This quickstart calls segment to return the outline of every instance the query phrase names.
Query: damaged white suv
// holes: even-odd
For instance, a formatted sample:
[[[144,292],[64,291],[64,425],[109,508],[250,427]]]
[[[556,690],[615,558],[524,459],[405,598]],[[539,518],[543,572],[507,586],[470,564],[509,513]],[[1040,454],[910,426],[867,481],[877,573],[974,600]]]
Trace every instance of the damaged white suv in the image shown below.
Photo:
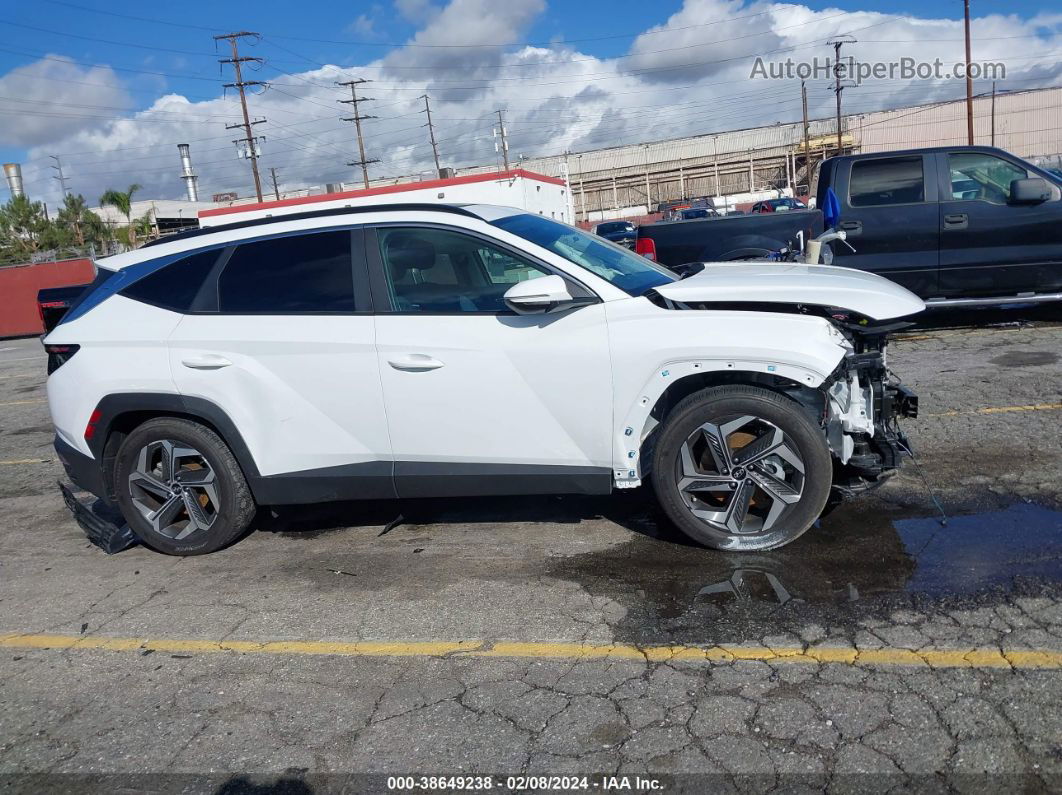
[[[510,208],[408,204],[360,207],[276,216],[184,234],[100,262],[97,280],[45,341],[50,355],[48,393],[59,454],[72,481],[117,507],[144,543],[171,554],[202,554],[230,544],[249,527],[257,506],[352,499],[556,493],[605,494],[651,481],[665,512],[684,532],[705,545],[730,550],[765,550],[793,541],[815,521],[831,497],[866,490],[900,465],[907,444],[895,421],[916,412],[916,400],[885,369],[885,337],[902,319],[925,308],[917,296],[876,275],[834,267],[781,264],[711,264],[685,280],[618,245],[552,220]]]

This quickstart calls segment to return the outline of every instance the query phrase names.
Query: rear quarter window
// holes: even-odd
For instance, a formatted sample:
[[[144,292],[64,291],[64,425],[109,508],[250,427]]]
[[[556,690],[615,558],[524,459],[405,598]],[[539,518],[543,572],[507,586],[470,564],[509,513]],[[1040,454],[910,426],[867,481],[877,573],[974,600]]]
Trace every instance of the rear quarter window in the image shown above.
[[[177,312],[185,313],[189,311],[204,281],[215,264],[223,249],[212,249],[194,254],[171,263],[137,281],[120,292],[123,296],[155,306]]]

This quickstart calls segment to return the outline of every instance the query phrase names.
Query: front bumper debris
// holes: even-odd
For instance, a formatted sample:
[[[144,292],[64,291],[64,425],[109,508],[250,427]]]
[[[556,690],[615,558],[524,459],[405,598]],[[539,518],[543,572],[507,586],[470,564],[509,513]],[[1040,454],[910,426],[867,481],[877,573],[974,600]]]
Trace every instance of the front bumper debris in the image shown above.
[[[89,541],[109,555],[115,554],[138,544],[139,540],[118,512],[108,508],[98,499],[91,508],[82,503],[67,486],[60,482],[58,484],[65,503],[72,513],[75,520],[85,533]]]

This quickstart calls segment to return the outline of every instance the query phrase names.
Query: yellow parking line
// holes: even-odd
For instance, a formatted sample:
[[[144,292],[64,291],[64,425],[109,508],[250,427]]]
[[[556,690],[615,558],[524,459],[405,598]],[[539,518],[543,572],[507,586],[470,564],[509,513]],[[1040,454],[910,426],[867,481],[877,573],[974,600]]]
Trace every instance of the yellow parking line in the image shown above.
[[[443,656],[601,660],[733,662],[747,660],[792,664],[818,664],[881,665],[928,668],[983,667],[1023,669],[1062,669],[1062,650],[1001,650],[997,648],[943,649],[916,651],[894,648],[863,650],[839,647],[777,647],[722,645],[706,647],[684,646],[638,646],[622,644],[592,644],[553,642],[477,641],[374,641],[352,642],[311,641],[221,641],[197,639],[159,639],[71,635],[11,633],[0,635],[0,648],[31,650],[99,650],[116,652],[151,651],[170,653],[201,654],[226,652],[292,656],[395,657],[439,657]]]
[[[8,406],[23,405],[43,403],[48,402],[43,398],[38,399],[33,399],[0,403],[0,406]]]
[[[986,407],[967,410],[951,410],[946,412],[925,414],[924,417],[945,417],[980,414],[985,415],[1016,412],[1062,410],[1062,402],[1049,403],[1025,405]]]

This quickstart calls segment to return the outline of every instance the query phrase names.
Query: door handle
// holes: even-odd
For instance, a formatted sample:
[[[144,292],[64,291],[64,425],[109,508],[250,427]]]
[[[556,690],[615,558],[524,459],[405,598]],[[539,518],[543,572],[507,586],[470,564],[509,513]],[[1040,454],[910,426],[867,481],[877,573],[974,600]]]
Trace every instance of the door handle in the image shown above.
[[[392,368],[399,370],[413,372],[423,372],[438,369],[444,366],[445,363],[426,354],[414,353],[395,356],[396,357],[387,359]]]
[[[947,229],[965,229],[968,225],[968,215],[964,213],[957,213],[955,214],[947,214],[943,216],[943,226]]]
[[[840,229],[856,235],[860,234],[862,230],[862,221],[844,221],[839,224]]]
[[[220,369],[231,365],[233,363],[222,356],[214,354],[201,354],[203,355],[192,356],[182,359],[182,364],[186,367],[193,369],[204,370],[211,370]]]

